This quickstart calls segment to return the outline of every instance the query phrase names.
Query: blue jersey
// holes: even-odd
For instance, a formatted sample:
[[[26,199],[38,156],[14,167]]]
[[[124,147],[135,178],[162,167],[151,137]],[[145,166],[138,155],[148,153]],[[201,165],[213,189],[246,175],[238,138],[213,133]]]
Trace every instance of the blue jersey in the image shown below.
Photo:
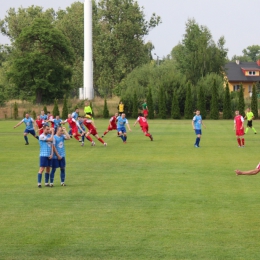
[[[54,141],[53,143],[58,153],[61,157],[65,157],[65,151],[64,140],[66,140],[66,136],[64,135],[59,136],[55,135],[54,137]],[[55,152],[53,154],[53,159],[57,159],[58,158]]]
[[[84,120],[82,119],[81,118],[78,122],[79,126],[84,130],[85,130]],[[79,130],[81,131],[80,128]]]
[[[21,121],[25,123],[27,131],[28,130],[34,130],[34,126],[33,125],[34,121],[30,116],[29,118],[25,118]]]
[[[56,127],[61,126],[62,119],[53,119],[54,127],[54,128],[58,128]]]
[[[40,157],[49,157],[51,155],[52,151],[52,142],[47,141],[51,136],[50,134],[46,135],[45,134],[41,134],[39,137],[40,151]]]
[[[194,127],[195,129],[200,130],[201,129],[202,119],[201,115],[196,115],[193,117]]]
[[[45,120],[47,120],[48,116],[47,118],[47,115],[40,115],[40,119]]]
[[[73,117],[76,121],[78,118],[78,113],[77,112],[73,112],[72,115],[72,119]]]
[[[125,126],[125,124],[128,124],[128,120],[125,118],[120,117],[122,116],[118,116],[117,119],[117,128],[120,128]]]

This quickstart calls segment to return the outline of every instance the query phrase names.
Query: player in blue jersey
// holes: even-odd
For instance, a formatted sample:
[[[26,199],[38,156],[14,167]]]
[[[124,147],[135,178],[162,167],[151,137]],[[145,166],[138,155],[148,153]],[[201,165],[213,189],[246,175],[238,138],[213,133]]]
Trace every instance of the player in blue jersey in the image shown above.
[[[65,127],[58,126],[56,135],[54,135],[53,149],[54,153],[53,152],[52,166],[52,170],[50,176],[50,187],[53,187],[54,179],[55,172],[57,168],[60,168],[60,172],[61,186],[65,186],[65,168],[66,164],[65,157],[65,150],[64,141],[70,139],[70,137]]]
[[[60,119],[59,115],[56,115],[56,118],[53,118],[49,120],[54,124],[54,134],[56,134],[57,130],[58,127],[61,126],[62,119]]]
[[[117,118],[117,130],[119,135],[124,143],[126,143],[127,137],[127,135],[125,126],[126,124],[129,130],[130,131],[131,131],[128,121],[125,117],[125,113],[122,113],[120,117],[119,115]]]
[[[45,120],[49,119],[48,118],[44,111],[45,110],[42,110],[40,115],[40,119]]]
[[[49,186],[50,169],[52,164],[53,151],[53,147],[52,143],[53,141],[54,129],[46,125],[44,125],[43,128],[43,134],[39,135],[40,153],[40,167],[38,173],[38,187],[41,188],[42,173],[46,167],[45,178],[45,186]]]
[[[39,138],[36,134],[34,128],[34,120],[30,117],[28,113],[24,116],[26,117],[16,125],[13,127],[15,128],[19,126],[23,123],[24,123],[26,127],[24,131],[24,138],[26,142],[25,145],[29,145],[28,139],[27,135],[30,133],[32,135],[36,138],[39,139]]]
[[[196,138],[194,146],[197,148],[201,147],[199,146],[202,133],[201,129],[201,125],[202,125],[206,128],[207,127],[203,124],[201,114],[200,116],[200,111],[198,110],[196,110],[196,114],[193,118],[192,123],[193,130],[194,130],[197,137]]]
[[[81,146],[84,146],[85,134],[83,133],[87,130],[86,129],[84,125],[84,118],[80,116],[78,116],[78,123],[80,127],[80,129],[78,126],[78,131],[81,135],[81,139],[82,138],[80,142],[81,142]]]
[[[72,118],[74,118],[77,122],[79,114],[79,110],[77,107],[74,112],[71,114]]]

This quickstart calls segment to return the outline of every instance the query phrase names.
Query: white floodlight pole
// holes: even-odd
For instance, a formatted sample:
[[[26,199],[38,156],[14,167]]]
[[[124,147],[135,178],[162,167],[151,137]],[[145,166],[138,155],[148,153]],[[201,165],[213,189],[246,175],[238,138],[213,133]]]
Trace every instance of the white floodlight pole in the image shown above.
[[[85,99],[92,100],[94,96],[93,85],[93,64],[92,43],[92,0],[85,0],[84,3],[84,49],[83,80],[83,88],[79,89],[79,98],[81,99]]]

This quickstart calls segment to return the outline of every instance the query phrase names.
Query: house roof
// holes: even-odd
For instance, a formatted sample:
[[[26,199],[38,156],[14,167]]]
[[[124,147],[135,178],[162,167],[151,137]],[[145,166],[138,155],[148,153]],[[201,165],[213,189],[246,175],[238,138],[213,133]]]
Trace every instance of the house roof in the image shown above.
[[[259,82],[260,80],[260,76],[245,76],[242,70],[242,69],[246,70],[250,70],[250,71],[254,70],[258,71],[260,70],[260,66],[255,62],[241,62],[238,64],[235,62],[228,62],[225,66],[226,76],[227,74],[228,81],[249,82]]]

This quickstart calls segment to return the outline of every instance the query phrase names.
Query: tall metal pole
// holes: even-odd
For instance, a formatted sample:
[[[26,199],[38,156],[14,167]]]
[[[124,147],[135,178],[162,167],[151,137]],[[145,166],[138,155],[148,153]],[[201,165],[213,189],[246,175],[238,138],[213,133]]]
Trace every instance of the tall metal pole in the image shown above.
[[[92,43],[92,0],[85,0],[84,5],[84,58],[83,79],[83,88],[79,90],[79,95],[80,99],[85,99],[92,100],[94,96],[93,83],[93,64]]]

